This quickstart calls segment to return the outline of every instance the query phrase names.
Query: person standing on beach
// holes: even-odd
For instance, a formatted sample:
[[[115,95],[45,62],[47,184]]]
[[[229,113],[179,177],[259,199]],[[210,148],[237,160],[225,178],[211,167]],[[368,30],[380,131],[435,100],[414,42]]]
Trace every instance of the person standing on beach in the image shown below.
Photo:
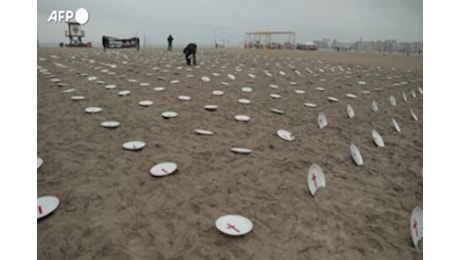
[[[183,51],[184,54],[186,59],[187,65],[191,65],[192,57],[193,59],[193,65],[196,65],[196,57],[197,45],[194,43],[189,43],[185,48]]]
[[[171,36],[173,35],[169,35],[168,39],[167,37],[168,45],[168,51],[172,51],[172,41],[175,39]]]

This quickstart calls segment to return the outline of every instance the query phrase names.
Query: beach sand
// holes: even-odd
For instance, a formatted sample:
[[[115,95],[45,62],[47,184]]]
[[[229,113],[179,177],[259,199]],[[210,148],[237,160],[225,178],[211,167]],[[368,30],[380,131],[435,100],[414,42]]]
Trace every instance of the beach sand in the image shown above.
[[[45,160],[37,175],[38,196],[52,195],[59,198],[61,204],[53,214],[37,222],[37,259],[423,259],[423,244],[416,250],[410,238],[410,215],[414,207],[423,205],[423,96],[418,89],[423,89],[423,56],[413,56],[283,50],[198,49],[197,60],[199,67],[188,67],[180,51],[124,49],[120,50],[38,48],[38,69],[46,69],[65,86],[60,86],[48,75],[37,72],[37,88],[38,156]],[[253,222],[253,231],[244,237],[228,237],[215,228],[215,219],[228,214],[241,214]],[[321,165],[327,184],[312,197],[307,187],[307,171],[313,163]],[[166,177],[154,177],[148,172],[152,166],[165,160],[177,163],[178,171]],[[364,165],[355,166],[348,146],[355,143],[363,155]],[[123,150],[122,144],[133,140],[143,140],[147,145],[140,151]],[[376,129],[385,140],[385,148],[379,148],[372,142],[371,129]],[[294,142],[286,142],[276,135],[277,129],[286,129],[295,136]],[[325,112],[329,125],[320,131],[317,122],[318,112]],[[122,124],[116,129],[102,128],[100,123],[107,120],[116,120]],[[253,150],[249,155],[231,153],[230,147],[246,147]],[[197,127],[215,132],[214,136],[201,136],[194,133]],[[169,110],[177,112],[178,118],[164,119],[160,114]],[[83,109],[92,106],[102,107],[101,113],[88,114]],[[250,115],[250,122],[238,122],[233,117],[238,114]],[[356,116],[348,119],[346,109],[348,104],[353,106]],[[393,129],[391,118],[396,119],[402,129],[400,134]],[[153,100],[151,107],[139,107],[140,100]],[[217,111],[208,111],[203,108],[207,104],[219,105]],[[240,97],[252,100],[250,105],[238,104]],[[373,99],[379,104],[377,113],[370,110]],[[80,101],[70,100],[73,95],[83,95],[87,99]],[[178,95],[188,95],[192,99],[186,102],[178,100]],[[212,96],[212,90],[224,90],[224,96]],[[130,96],[118,96],[120,90],[131,90]],[[283,109],[284,115],[272,113],[269,108]],[[398,104],[392,107],[388,99],[393,94]],[[304,106],[305,102],[317,103],[316,109]],[[339,102],[328,102],[328,96],[339,98]],[[241,87],[251,87],[252,93],[242,92]],[[418,122],[411,117],[411,108],[418,117]],[[347,93],[357,94],[357,99],[346,97]],[[116,89],[105,89],[108,84],[116,84]],[[273,99],[269,94],[279,94],[283,98]],[[203,82],[201,76],[209,76],[210,82]],[[165,91],[154,91],[155,87],[165,87]],[[71,88],[76,89],[71,94],[62,92]],[[404,91],[408,97],[406,103],[401,96]],[[297,94],[294,90],[304,90],[306,94]],[[228,74],[235,75],[235,80],[228,78]]]

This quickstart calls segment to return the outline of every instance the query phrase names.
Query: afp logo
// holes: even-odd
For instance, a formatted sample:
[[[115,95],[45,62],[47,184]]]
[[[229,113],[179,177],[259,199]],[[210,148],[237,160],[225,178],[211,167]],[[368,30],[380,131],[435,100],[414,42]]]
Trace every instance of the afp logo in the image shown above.
[[[70,10],[53,10],[50,14],[48,19],[48,23],[49,22],[59,23],[63,21],[68,22],[75,17],[75,21],[82,25],[86,24],[89,20],[89,12],[84,8],[79,8],[74,12]]]

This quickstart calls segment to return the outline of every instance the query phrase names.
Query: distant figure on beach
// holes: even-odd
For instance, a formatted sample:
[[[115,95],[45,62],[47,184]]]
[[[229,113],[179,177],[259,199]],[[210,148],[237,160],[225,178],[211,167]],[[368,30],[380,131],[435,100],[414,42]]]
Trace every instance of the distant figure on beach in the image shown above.
[[[175,39],[171,36],[173,35],[169,35],[168,39],[167,37],[168,45],[168,51],[172,51],[172,41]]]
[[[192,57],[193,59],[193,65],[196,65],[196,57],[197,45],[194,43],[189,43],[185,48],[183,51],[184,54],[186,59],[187,65],[191,65]]]

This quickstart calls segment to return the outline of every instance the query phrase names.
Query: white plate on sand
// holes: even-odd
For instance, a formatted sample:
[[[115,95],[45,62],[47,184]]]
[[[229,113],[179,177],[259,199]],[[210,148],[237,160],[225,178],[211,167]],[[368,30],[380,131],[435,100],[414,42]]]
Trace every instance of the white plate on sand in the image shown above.
[[[177,170],[177,164],[172,162],[165,162],[154,165],[150,170],[150,173],[151,175],[159,177],[169,175],[173,173]]]
[[[253,74],[249,73],[248,76],[253,79],[254,79],[257,77]]]
[[[353,159],[357,166],[359,166],[363,165],[363,160],[361,154],[359,150],[355,144],[351,143],[350,145],[350,149],[351,155]]]
[[[328,121],[326,115],[322,112],[321,111],[318,115],[317,122],[318,120],[318,124],[320,128],[321,129],[322,129],[328,125]]]
[[[249,154],[253,151],[251,149],[240,147],[232,147],[230,150],[235,153],[244,154]]]
[[[116,85],[110,84],[111,85],[106,85],[105,88],[108,89],[112,89],[116,88]]]
[[[316,90],[321,91],[325,91],[325,88],[321,87],[316,87]]]
[[[337,98],[329,96],[328,99],[329,101],[333,102],[337,102],[340,100]]]
[[[364,81],[358,81],[357,83],[360,85],[366,85],[366,82]]]
[[[227,77],[232,80],[235,80],[235,76],[231,74],[228,74]]]
[[[423,95],[423,91],[421,87],[418,87],[418,90],[421,95]]]
[[[154,91],[164,91],[165,89],[165,87],[156,87],[155,86]]]
[[[235,115],[234,117],[237,121],[248,122],[250,119],[250,117],[246,115]]]
[[[396,106],[396,100],[394,96],[392,94],[389,98],[389,102],[392,106]]]
[[[375,144],[379,147],[383,147],[385,146],[384,143],[383,139],[379,133],[374,129],[373,129],[371,133]]]
[[[410,110],[411,116],[415,121],[418,121],[418,117],[417,117],[412,109]]]
[[[284,111],[279,109],[273,108],[271,108],[270,111],[277,114],[283,115],[284,113]]]
[[[286,73],[283,71],[279,71],[279,74],[283,76],[286,76]]]
[[[416,98],[416,94],[414,90],[411,90],[411,94],[413,98]]]
[[[124,149],[129,150],[135,151],[143,149],[145,147],[146,143],[142,141],[129,141],[124,143],[123,146]]]
[[[277,132],[277,135],[282,139],[286,141],[292,141],[295,139],[295,135],[294,137],[291,132],[288,131],[283,129],[279,129]]]
[[[100,107],[87,107],[86,109],[85,107],[85,112],[88,113],[97,113],[102,111],[102,108]]]
[[[252,102],[248,99],[238,99],[238,103],[243,104],[249,104]]]
[[[277,85],[273,84],[269,84],[269,87],[274,89],[278,89],[280,87]]]
[[[124,90],[117,93],[119,94],[117,95],[122,96],[126,96],[130,94],[132,92],[128,90]]]
[[[350,98],[356,99],[357,97],[357,95],[351,93],[347,93],[346,96]]]
[[[351,105],[348,105],[347,108],[347,113],[349,118],[353,118],[355,115],[354,111]]]
[[[247,234],[252,231],[253,226],[251,221],[245,217],[244,216],[236,215],[226,215],[218,218],[215,223],[216,228],[221,232],[227,235],[232,236],[242,236]]]
[[[395,130],[399,133],[401,132],[400,126],[399,125],[395,119],[393,117],[392,119],[392,123]]]
[[[270,94],[270,97],[274,99],[280,99],[282,96],[278,94]]]
[[[314,103],[310,103],[308,102],[303,104],[307,107],[313,108],[316,108],[318,106]]]
[[[325,177],[323,172],[320,166],[316,164],[312,164],[308,171],[308,186],[311,194],[314,196],[318,188],[322,187],[326,187]]]
[[[39,169],[43,164],[43,159],[39,157],[37,157],[37,169]]]
[[[201,77],[202,81],[206,82],[210,82],[210,78],[206,76],[203,76]]]
[[[224,92],[220,90],[215,90],[211,93],[215,96],[220,96],[224,95]]]
[[[229,86],[229,83],[227,82],[221,81],[220,84],[225,86]]]
[[[248,87],[243,87],[241,90],[244,92],[248,93],[253,91],[253,89]]]
[[[72,95],[71,100],[78,101],[83,100],[86,98],[83,96],[73,96]]]
[[[418,246],[418,242],[422,239],[423,235],[423,212],[421,208],[419,207],[415,207],[412,212],[411,216],[410,225],[410,230],[412,241],[415,247],[417,248]]]
[[[203,107],[207,110],[208,110],[212,111],[217,110],[218,106],[219,105],[215,105],[209,104],[210,105],[206,105]]]
[[[407,96],[405,92],[402,92],[402,96],[404,101],[407,102]]]
[[[373,112],[377,112],[378,110],[378,105],[376,101],[374,99],[371,104],[371,108]]]
[[[170,84],[177,84],[181,82],[178,80],[172,80],[171,79]]]
[[[95,76],[91,76],[86,79],[89,81],[94,81],[98,78]]]
[[[102,126],[106,128],[115,128],[119,126],[121,124],[117,121],[105,121],[101,123],[101,127]]]
[[[145,87],[143,86],[148,86],[151,84],[147,82],[143,82],[139,84],[141,85],[139,86]]]
[[[178,96],[178,99],[182,101],[190,101],[191,99],[191,97],[190,96],[180,95],[182,96]]]
[[[75,91],[75,89],[73,88],[69,89],[68,89],[61,91],[64,93],[70,93]]]
[[[141,100],[143,101],[139,101],[138,105],[139,103],[140,106],[147,107],[152,105],[153,103],[153,101],[149,100]]]
[[[169,118],[174,118],[178,116],[178,113],[177,113],[173,111],[166,111],[162,113],[162,115],[163,117],[168,119]]]
[[[199,135],[214,135],[214,132],[208,130],[200,129],[195,129],[194,132]]]
[[[38,198],[37,203],[38,208],[37,215],[37,219],[39,219],[43,218],[47,216],[56,210],[59,205],[59,200],[57,197],[53,196],[43,196]]]

